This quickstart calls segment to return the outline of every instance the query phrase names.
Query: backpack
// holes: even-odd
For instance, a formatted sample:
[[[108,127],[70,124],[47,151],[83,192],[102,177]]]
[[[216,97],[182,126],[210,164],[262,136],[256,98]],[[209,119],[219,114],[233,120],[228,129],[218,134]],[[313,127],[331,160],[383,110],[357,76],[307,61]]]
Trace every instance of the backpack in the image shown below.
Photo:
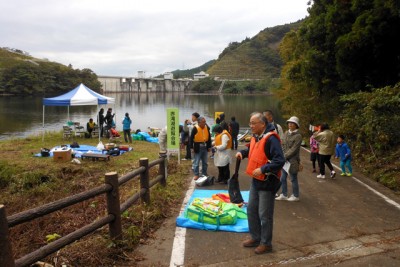
[[[44,157],[49,157],[50,155],[50,150],[46,148],[41,148],[41,156]]]
[[[109,155],[118,156],[120,155],[120,149],[118,148],[113,148],[109,150],[108,150],[107,154]]]
[[[70,146],[72,148],[80,148],[79,144],[77,142],[73,142]]]
[[[237,209],[240,209],[235,204],[227,203],[222,202],[222,201],[204,198],[195,198],[185,211],[184,216],[189,219],[197,222],[211,224],[219,226],[220,225],[231,225],[236,224],[238,216],[237,215]]]

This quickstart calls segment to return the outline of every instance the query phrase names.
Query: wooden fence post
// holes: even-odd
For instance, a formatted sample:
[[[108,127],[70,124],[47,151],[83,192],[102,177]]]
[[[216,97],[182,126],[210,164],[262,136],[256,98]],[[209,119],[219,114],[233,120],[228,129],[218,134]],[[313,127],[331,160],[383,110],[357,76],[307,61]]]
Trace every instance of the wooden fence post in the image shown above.
[[[105,174],[105,183],[112,185],[112,190],[106,194],[107,202],[107,208],[108,214],[114,215],[114,220],[109,223],[110,236],[112,240],[122,240],[122,228],[121,221],[120,200],[119,193],[118,174],[115,172],[110,172]]]
[[[164,160],[159,166],[159,175],[162,175],[164,177],[160,182],[162,186],[166,186],[167,173],[166,164],[167,152],[165,151],[160,151],[159,153],[159,157],[162,158],[164,158]]]
[[[140,158],[140,166],[143,167],[141,166],[145,167],[145,171],[140,174],[140,181],[141,189],[145,189],[145,193],[142,195],[141,196],[141,200],[146,203],[150,203],[150,199],[149,174],[149,170],[148,166],[149,162],[148,158]]]
[[[3,266],[7,266],[14,267],[15,265],[13,257],[12,248],[11,243],[9,237],[9,231],[8,222],[7,220],[5,208],[3,204],[0,204],[0,257],[0,265]]]

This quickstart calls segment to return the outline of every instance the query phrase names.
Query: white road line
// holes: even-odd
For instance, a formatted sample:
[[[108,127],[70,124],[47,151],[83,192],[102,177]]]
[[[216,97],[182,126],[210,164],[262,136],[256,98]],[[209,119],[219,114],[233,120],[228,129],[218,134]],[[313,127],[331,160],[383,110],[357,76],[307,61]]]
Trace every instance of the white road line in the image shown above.
[[[382,198],[388,203],[392,205],[398,209],[400,210],[400,204],[398,203],[386,196],[381,193],[368,185],[364,183],[358,179],[356,177],[352,176],[352,179],[359,183],[360,184],[364,186],[371,191],[377,195]],[[332,164],[336,169],[341,170],[340,167],[332,163]],[[303,149],[310,153],[311,153],[311,151],[303,147]]]
[[[173,267],[180,266],[184,266],[185,246],[185,244],[186,228],[178,227],[176,227],[175,235],[173,245],[171,256],[170,265],[168,266]],[[180,212],[181,213],[183,212],[187,204],[188,203],[193,192],[195,187],[195,183],[194,180],[192,180],[188,190],[183,201]]]

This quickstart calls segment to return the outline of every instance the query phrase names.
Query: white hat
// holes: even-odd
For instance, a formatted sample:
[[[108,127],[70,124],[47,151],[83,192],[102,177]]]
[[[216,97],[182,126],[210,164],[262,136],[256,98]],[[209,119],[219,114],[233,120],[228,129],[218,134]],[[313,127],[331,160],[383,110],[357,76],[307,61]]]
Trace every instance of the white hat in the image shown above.
[[[293,116],[285,122],[287,122],[287,123],[291,122],[296,124],[298,128],[300,128],[299,119],[298,117],[294,116]]]

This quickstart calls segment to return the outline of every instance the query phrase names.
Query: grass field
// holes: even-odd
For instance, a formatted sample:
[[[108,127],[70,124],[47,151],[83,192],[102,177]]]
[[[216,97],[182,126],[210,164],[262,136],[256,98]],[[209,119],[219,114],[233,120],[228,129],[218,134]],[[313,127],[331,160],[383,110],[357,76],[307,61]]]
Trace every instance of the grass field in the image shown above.
[[[80,144],[97,146],[98,139],[85,139],[63,140],[61,133],[47,133],[43,143],[41,136],[22,139],[16,139],[0,142],[1,147],[0,156],[0,203],[5,205],[7,216],[42,205],[75,194],[80,193],[103,184],[106,172],[115,171],[121,176],[136,169],[139,165],[139,158],[149,158],[150,162],[158,158],[159,145],[143,141],[134,141],[132,145],[133,150],[120,156],[112,157],[109,162],[85,160],[78,164],[70,162],[56,162],[51,158],[33,157],[42,147],[51,148],[58,145],[69,144],[76,141]],[[121,264],[127,260],[125,252],[133,250],[138,243],[150,237],[166,217],[172,216],[170,210],[180,204],[187,186],[190,167],[190,162],[183,162],[178,164],[176,158],[171,157],[168,163],[168,178],[166,187],[157,185],[151,189],[151,204],[138,203],[122,214],[123,232],[123,241],[120,245],[113,243],[108,236],[108,227],[97,231],[75,243],[42,260],[54,264],[54,260],[65,262],[69,266],[111,266],[117,263]],[[99,197],[72,206],[63,210],[17,226],[10,229],[13,250],[16,259],[48,243],[48,237],[64,236],[93,221],[106,213],[106,205],[104,197]],[[120,187],[121,203],[129,197],[138,191],[138,183],[136,179]],[[153,178],[157,172],[157,168],[153,168],[150,174]],[[102,141],[107,144],[107,139]]]

